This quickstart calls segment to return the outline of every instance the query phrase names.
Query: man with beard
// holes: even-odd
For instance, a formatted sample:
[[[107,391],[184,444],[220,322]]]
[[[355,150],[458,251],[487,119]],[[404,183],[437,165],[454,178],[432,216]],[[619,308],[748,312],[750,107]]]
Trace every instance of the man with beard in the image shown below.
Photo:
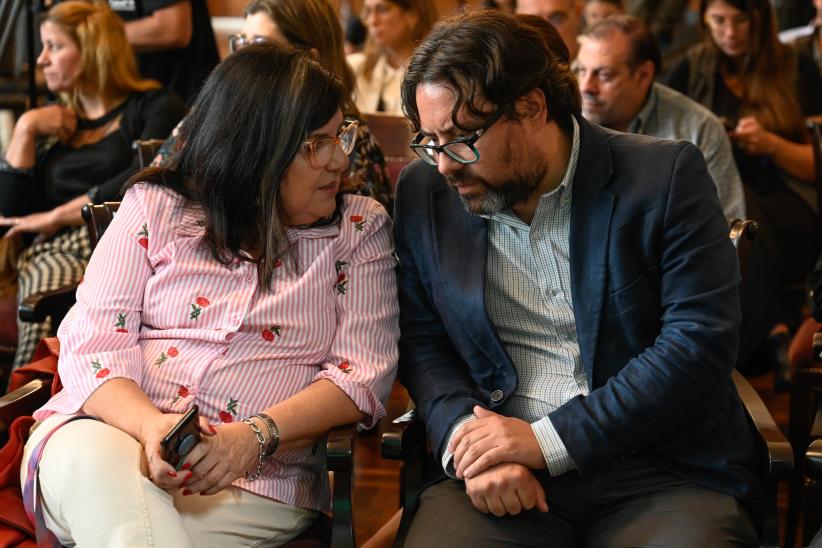
[[[611,132],[588,123],[580,115],[580,95],[569,66],[555,58],[535,28],[499,12],[481,12],[450,19],[437,26],[413,55],[401,86],[405,111],[419,133],[412,146],[422,160],[406,168],[396,192],[395,229],[401,312],[400,375],[428,429],[439,478],[423,491],[407,537],[408,546],[516,546],[757,545],[756,515],[763,498],[754,437],[731,380],[739,329],[738,266],[726,224],[702,155],[692,144]]]
[[[579,80],[583,115],[589,120],[611,129],[675,140],[682,139],[692,142],[701,150],[706,160],[708,170],[714,181],[726,218],[745,218],[745,205],[742,184],[735,162],[730,141],[721,122],[711,111],[684,95],[653,80],[663,64],[661,53],[654,37],[637,18],[624,14],[607,18],[586,29],[580,37],[580,48],[573,66]]]

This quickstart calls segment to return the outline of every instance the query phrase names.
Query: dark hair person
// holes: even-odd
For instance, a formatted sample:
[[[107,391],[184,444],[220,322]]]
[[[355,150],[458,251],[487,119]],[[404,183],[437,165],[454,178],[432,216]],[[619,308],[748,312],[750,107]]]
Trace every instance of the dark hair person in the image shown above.
[[[312,56],[340,79],[343,89],[342,113],[349,119],[360,119],[360,113],[354,100],[356,89],[355,78],[345,59],[342,29],[333,6],[329,0],[252,0],[245,8],[245,20],[241,33],[229,37],[229,49],[234,52],[248,44],[272,41],[287,44],[303,50]],[[385,168],[385,157],[365,124],[361,119],[357,131],[357,142],[350,156],[349,170],[345,181],[344,190],[371,197],[379,201],[390,211],[393,204],[393,195]],[[173,137],[163,145],[155,164],[167,162],[180,145],[177,141],[178,130],[175,130]]]
[[[815,191],[810,185],[815,177],[812,145],[808,142],[804,121],[805,117],[822,113],[822,81],[813,60],[780,43],[777,36],[773,11],[769,0],[702,0],[700,7],[704,36],[703,43],[692,48],[668,76],[669,85],[703,104],[726,122],[740,174],[748,193],[748,214],[776,239],[773,246],[767,246],[768,238],[762,238],[761,249],[773,249],[769,261],[778,269],[776,285],[781,286],[783,282],[801,283],[814,264],[820,248]],[[781,312],[769,314],[766,323],[776,326],[772,334],[778,342],[771,345],[783,371],[787,371],[785,351],[789,337],[787,328],[797,320],[783,303]],[[742,356],[746,353],[743,336]],[[774,293],[774,286],[765,290]]]
[[[10,227],[5,237],[10,240],[23,234],[36,235],[17,262],[19,302],[31,294],[47,292],[76,283],[81,278],[90,254],[89,240],[80,213],[83,204],[117,199],[123,184],[138,170],[130,144],[136,139],[165,138],[184,114],[184,106],[175,94],[161,88],[158,82],[140,78],[133,52],[127,41],[122,21],[104,2],[70,1],[57,4],[44,15],[40,27],[43,49],[37,61],[43,72],[48,89],[60,98],[56,103],[29,110],[17,121],[8,147],[0,162],[0,225]],[[14,363],[16,367],[29,362],[39,340],[49,334],[49,324],[18,322],[18,345]]]
[[[279,544],[301,533],[330,502],[323,454],[314,448],[332,426],[359,421],[372,426],[383,414],[397,359],[398,311],[390,221],[383,207],[371,199],[338,192],[356,133],[356,122],[345,122],[340,109],[345,97],[339,80],[302,51],[276,44],[255,44],[232,54],[215,69],[199,94],[182,132],[186,144],[170,168],[154,168],[138,175],[125,194],[120,209],[93,254],[75,305],[60,327],[61,352],[59,369],[65,388],[34,415],[43,422],[28,441],[23,463],[39,458],[40,502],[48,511],[44,524],[62,543],[92,546],[127,545],[197,546],[240,546],[263,541]],[[201,440],[175,469],[161,457],[160,440],[194,404],[199,407]],[[34,449],[56,428],[40,458]],[[76,413],[100,419],[65,422]]]

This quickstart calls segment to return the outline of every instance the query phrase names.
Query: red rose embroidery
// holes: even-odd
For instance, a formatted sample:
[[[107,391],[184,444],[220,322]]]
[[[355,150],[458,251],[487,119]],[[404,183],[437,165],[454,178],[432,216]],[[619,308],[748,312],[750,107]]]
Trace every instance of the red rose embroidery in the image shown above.
[[[195,301],[197,305],[202,307],[206,307],[210,305],[210,301],[206,298],[201,296],[198,296]]]
[[[335,287],[338,293],[342,295],[346,294],[347,286],[346,274],[344,272],[340,272],[335,282]]]
[[[351,372],[352,368],[351,364],[347,361],[342,361],[338,366],[338,368],[342,371],[347,374]]]
[[[166,351],[169,357],[174,358],[178,356],[179,352],[177,348],[175,347],[168,347],[170,348]]]
[[[182,384],[178,390],[178,394],[177,395],[181,398],[185,398],[189,396],[189,391],[187,387],[183,385]]]
[[[138,240],[138,244],[146,249],[147,249],[148,245],[148,236],[147,225],[144,223],[141,230],[136,234],[141,237]]]
[[[362,231],[364,227],[365,221],[362,215],[354,215],[349,217],[350,221],[354,224],[356,230],[358,231]]]
[[[236,406],[237,408],[238,401],[229,397],[229,399],[225,410],[219,412],[219,416],[220,420],[224,423],[231,423],[234,419],[233,415],[237,415]]]
[[[273,325],[268,329],[263,330],[261,334],[262,338],[267,341],[273,341],[275,338],[280,336],[281,326],[277,325]]]
[[[94,374],[96,378],[100,379],[104,378],[110,374],[110,370],[108,368],[104,368],[98,361],[92,361],[91,366],[93,370],[93,374]]]
[[[117,317],[117,322],[114,324],[116,328],[115,332],[122,333],[128,333],[126,326],[125,320],[127,315],[118,312]]]

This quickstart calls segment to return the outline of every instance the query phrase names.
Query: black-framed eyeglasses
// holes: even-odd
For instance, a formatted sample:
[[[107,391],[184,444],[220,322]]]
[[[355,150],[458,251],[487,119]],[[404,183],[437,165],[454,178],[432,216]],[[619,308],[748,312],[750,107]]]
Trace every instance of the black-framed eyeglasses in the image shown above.
[[[357,138],[357,131],[359,123],[357,120],[346,120],[343,127],[339,132],[336,137],[316,137],[302,142],[305,148],[307,161],[315,168],[320,168],[324,167],[330,163],[338,145],[347,157],[353,151]]]
[[[229,52],[233,53],[242,48],[249,45],[256,44],[267,43],[271,41],[268,37],[256,35],[248,36],[244,34],[231,34],[228,38]]]
[[[480,138],[502,115],[502,110],[500,109],[489,117],[483,125],[469,136],[461,137],[440,145],[426,144],[421,142],[427,137],[420,133],[409,146],[426,163],[436,166],[438,162],[438,155],[443,152],[456,161],[462,164],[471,164],[480,159],[480,153],[474,145]]]

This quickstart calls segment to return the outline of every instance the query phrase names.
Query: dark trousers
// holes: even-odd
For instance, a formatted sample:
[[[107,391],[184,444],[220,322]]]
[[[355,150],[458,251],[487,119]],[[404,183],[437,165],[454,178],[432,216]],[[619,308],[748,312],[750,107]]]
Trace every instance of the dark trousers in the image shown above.
[[[536,472],[546,492],[549,510],[546,514],[533,509],[514,516],[497,517],[476,511],[467,495],[462,482],[449,479],[431,486],[423,492],[406,540],[406,547],[495,547],[506,546],[529,547],[624,547],[628,546],[695,547],[758,546],[756,529],[747,510],[733,497],[697,486],[667,473],[643,458],[635,457],[625,460],[593,478],[582,478],[574,471],[553,479],[543,472]]]

